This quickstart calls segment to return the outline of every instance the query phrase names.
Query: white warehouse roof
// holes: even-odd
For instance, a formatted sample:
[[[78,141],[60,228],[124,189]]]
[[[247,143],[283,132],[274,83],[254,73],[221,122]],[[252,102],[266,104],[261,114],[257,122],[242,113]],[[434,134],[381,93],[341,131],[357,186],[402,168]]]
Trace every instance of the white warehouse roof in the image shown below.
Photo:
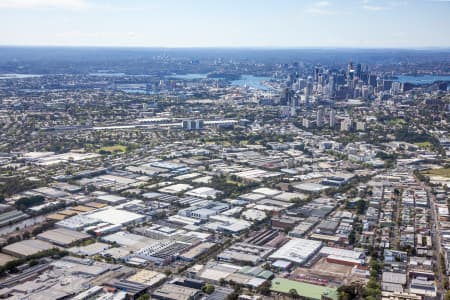
[[[322,244],[320,241],[308,240],[306,239],[294,238],[287,243],[270,256],[271,259],[281,259],[290,261],[299,264],[303,264],[313,256],[321,248]]]

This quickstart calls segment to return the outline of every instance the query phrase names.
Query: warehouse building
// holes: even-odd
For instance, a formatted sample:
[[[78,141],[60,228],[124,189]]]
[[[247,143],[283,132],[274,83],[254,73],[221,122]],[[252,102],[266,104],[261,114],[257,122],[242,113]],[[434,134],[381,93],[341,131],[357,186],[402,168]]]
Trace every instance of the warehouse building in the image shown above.
[[[116,279],[111,282],[106,283],[107,286],[110,286],[116,288],[117,290],[124,291],[127,293],[128,299],[136,299],[146,293],[146,292],[149,287],[148,285],[143,284],[126,280],[118,280]]]
[[[322,246],[322,243],[318,241],[308,240],[306,239],[294,238],[284,245],[269,257],[271,259],[276,260],[280,259],[290,261],[299,265],[303,265],[310,259],[319,251]]]
[[[85,215],[75,215],[75,216],[68,218],[65,219],[56,223],[56,227],[64,228],[79,231],[88,226],[89,226],[100,223],[100,220],[94,219]]]
[[[55,246],[47,242],[39,240],[31,239],[29,240],[25,240],[14,243],[4,247],[2,250],[2,252],[18,257],[25,257],[36,254],[42,251],[49,250],[55,248]]]
[[[196,197],[206,199],[216,199],[216,197],[222,193],[221,191],[208,187],[201,187],[194,189],[187,192],[186,191],[186,195],[193,196],[191,197]]]
[[[271,247],[259,246],[251,244],[245,243],[236,243],[226,249],[221,253],[217,256],[217,260],[221,261],[230,262],[234,262],[250,264],[255,265],[260,262],[264,260],[274,249]]]
[[[167,283],[162,286],[154,291],[151,295],[152,299],[169,300],[193,300],[200,299],[202,294],[200,290],[198,289],[178,285],[174,284]]]
[[[127,281],[135,282],[146,285],[150,287],[152,287],[156,285],[162,281],[167,277],[165,274],[159,272],[148,270],[143,269],[128,278],[127,277]]]
[[[192,248],[186,252],[180,255],[180,259],[191,262],[193,261],[208,251],[216,245],[215,243],[209,242],[204,242]]]
[[[117,209],[113,207],[109,207],[97,210],[89,214],[90,218],[96,219],[102,222],[110,223],[114,225],[120,225],[125,226],[133,223],[137,223],[145,221],[146,216],[131,212],[125,210]]]
[[[90,238],[91,237],[87,234],[80,232],[63,228],[56,228],[58,229],[49,230],[42,233],[37,236],[38,239],[49,242],[58,246],[67,247],[73,244]]]
[[[189,244],[168,240],[162,240],[154,243],[150,246],[143,248],[136,252],[135,256],[144,259],[151,261],[158,265],[165,265],[171,262],[181,253],[185,251],[192,246]]]

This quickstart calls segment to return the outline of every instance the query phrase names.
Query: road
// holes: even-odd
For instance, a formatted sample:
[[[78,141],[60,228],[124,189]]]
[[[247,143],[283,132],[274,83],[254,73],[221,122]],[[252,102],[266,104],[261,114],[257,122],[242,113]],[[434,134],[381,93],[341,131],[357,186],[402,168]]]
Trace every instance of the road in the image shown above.
[[[393,230],[393,234],[390,247],[396,250],[400,250],[401,226],[402,201],[402,199],[403,189],[401,189],[399,195],[395,195],[395,209],[394,213],[393,220],[395,223]]]
[[[435,197],[433,193],[431,193],[431,188],[421,182],[422,187],[427,191],[429,197],[430,203],[430,208],[432,220],[432,228],[431,232],[433,241],[433,244],[435,249],[434,253],[437,273],[437,286],[438,290],[437,299],[443,299],[443,295],[445,294],[445,290],[443,284],[444,281],[443,274],[445,271],[445,266],[441,265],[440,255],[442,252],[440,234],[440,223],[437,215],[435,203]]]

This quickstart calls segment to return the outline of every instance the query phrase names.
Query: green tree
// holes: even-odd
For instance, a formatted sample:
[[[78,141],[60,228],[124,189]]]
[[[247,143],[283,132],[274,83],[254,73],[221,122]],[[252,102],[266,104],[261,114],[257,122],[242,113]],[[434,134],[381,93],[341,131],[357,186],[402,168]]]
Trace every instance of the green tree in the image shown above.
[[[263,295],[268,296],[271,294],[271,282],[268,280],[266,280],[262,285],[258,287],[257,292]]]
[[[148,300],[150,299],[150,295],[147,293],[146,293],[142,295],[137,298],[137,300]]]
[[[348,300],[358,298],[362,293],[363,288],[362,285],[355,283],[354,283],[350,285],[344,285],[339,287],[338,289],[339,295],[339,299],[345,300],[346,299]]]
[[[41,204],[45,201],[45,198],[43,196],[37,195],[35,196],[25,197],[18,199],[15,203],[16,208],[20,209],[21,210],[25,210],[30,207],[33,206]]]
[[[290,289],[289,292],[289,294],[292,299],[298,299],[299,297],[299,295],[296,289],[292,288],[294,289]]]
[[[30,267],[35,266],[39,264],[39,261],[35,259],[32,259],[28,264]]]
[[[444,299],[446,300],[450,300],[450,290],[448,290],[445,295]]]
[[[202,291],[207,294],[212,294],[215,290],[215,289],[214,285],[207,283],[206,283],[204,287],[203,285]]]
[[[219,282],[220,286],[224,286],[226,282],[227,281],[223,278],[220,278]]]

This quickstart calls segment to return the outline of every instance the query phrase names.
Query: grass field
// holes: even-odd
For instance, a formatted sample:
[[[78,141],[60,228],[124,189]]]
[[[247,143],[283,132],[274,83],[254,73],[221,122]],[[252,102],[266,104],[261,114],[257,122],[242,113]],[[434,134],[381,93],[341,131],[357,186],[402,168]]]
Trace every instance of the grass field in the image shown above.
[[[126,152],[127,148],[126,146],[122,145],[114,145],[112,146],[106,146],[99,149],[99,151],[105,151],[113,153],[116,152]]]
[[[427,170],[424,172],[424,175],[431,176],[440,176],[448,178],[450,178],[450,168],[441,168],[437,169],[433,169]]]
[[[388,122],[389,124],[389,125],[393,126],[398,125],[402,125],[406,124],[406,121],[402,119],[393,119]]]
[[[428,141],[424,142],[419,142],[413,144],[419,147],[426,148],[432,147],[431,146],[433,145],[429,142]]]
[[[238,186],[245,186],[245,184],[240,182],[235,181],[228,179],[227,178],[226,183],[231,184]]]

